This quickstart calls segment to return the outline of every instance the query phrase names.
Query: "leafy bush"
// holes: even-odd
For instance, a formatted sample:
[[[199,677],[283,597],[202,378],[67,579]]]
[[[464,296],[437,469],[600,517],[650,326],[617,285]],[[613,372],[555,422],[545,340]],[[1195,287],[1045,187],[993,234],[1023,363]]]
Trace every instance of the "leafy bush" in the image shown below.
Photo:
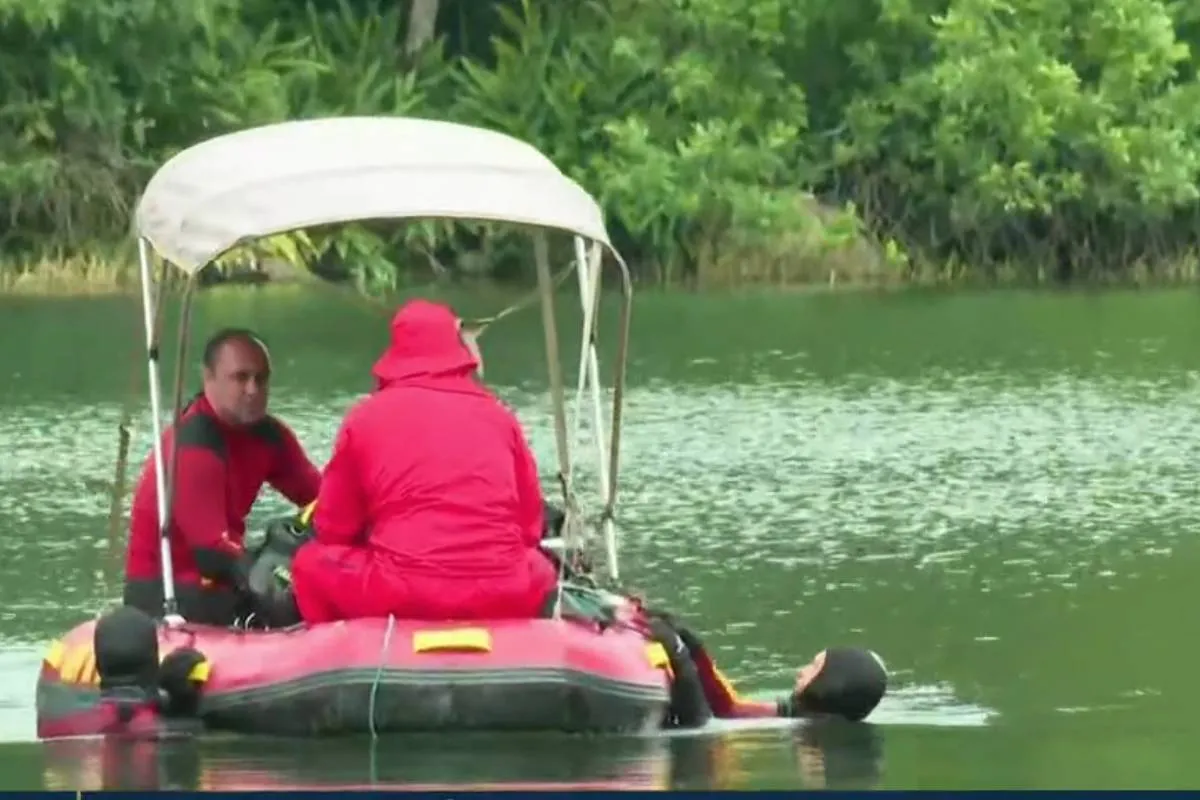
[[[1188,260],[1200,193],[1200,99],[1192,47],[1200,31],[1195,4],[1146,0],[843,0],[813,5],[777,0],[441,0],[432,41],[408,55],[410,5],[366,0],[193,0],[115,0],[102,4],[0,0],[0,208],[8,220],[0,244],[11,259],[107,251],[126,238],[131,207],[153,169],[183,147],[222,132],[283,119],[343,114],[419,115],[492,127],[531,141],[603,202],[616,241],[647,280],[717,282],[742,280],[900,279],[943,267],[985,277],[1005,269],[1029,276],[1122,275],[1156,262]],[[528,271],[528,256],[505,232],[480,225],[416,224],[395,228],[369,226],[280,237],[222,259],[224,265],[261,258],[285,258],[374,292],[394,288],[415,272],[512,276]]]

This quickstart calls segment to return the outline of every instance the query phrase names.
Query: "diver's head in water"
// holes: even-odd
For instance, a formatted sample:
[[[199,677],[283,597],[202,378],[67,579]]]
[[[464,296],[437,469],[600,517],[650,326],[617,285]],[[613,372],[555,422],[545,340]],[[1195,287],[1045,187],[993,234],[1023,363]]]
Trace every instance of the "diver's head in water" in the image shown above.
[[[825,714],[838,716],[854,721],[860,721],[869,715],[882,699],[887,687],[887,670],[881,658],[871,650],[848,647],[832,647],[818,653],[811,662],[799,670],[792,700],[794,710],[804,716]]]

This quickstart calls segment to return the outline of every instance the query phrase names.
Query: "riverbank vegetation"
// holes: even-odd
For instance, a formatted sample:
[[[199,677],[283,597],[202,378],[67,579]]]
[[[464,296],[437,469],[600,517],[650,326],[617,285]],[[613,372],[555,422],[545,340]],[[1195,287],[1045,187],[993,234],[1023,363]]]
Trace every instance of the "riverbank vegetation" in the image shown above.
[[[603,201],[616,242],[646,282],[708,286],[756,282],[779,284],[1192,279],[1200,270],[1194,242],[1200,207],[1200,4],[1172,0],[845,0],[801,4],[787,0],[302,0],[106,0],[100,3],[0,0],[0,213],[0,249],[9,265],[90,264],[98,283],[122,282],[95,254],[123,252],[132,204],[153,169],[184,146],[228,130],[292,118],[348,113],[421,115],[489,126],[529,139]],[[226,264],[293,262],[373,291],[391,288],[417,274],[510,277],[528,270],[527,248],[500,230],[412,224],[398,231],[363,227],[278,238],[251,253],[232,254]],[[9,268],[2,284],[24,280]]]

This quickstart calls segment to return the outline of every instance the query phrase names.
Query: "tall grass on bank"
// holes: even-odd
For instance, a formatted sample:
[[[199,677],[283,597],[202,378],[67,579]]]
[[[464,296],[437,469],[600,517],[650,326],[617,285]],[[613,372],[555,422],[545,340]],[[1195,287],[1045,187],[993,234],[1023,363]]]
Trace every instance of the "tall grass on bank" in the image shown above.
[[[0,261],[0,293],[9,295],[56,296],[97,296],[133,292],[137,287],[137,269],[125,262],[88,255],[59,259],[46,258],[32,263],[13,264]]]
[[[813,255],[785,240],[770,245],[713,247],[700,251],[693,271],[644,270],[637,286],[644,289],[724,292],[741,289],[844,291],[939,287],[943,288],[1028,287],[1058,285],[1054,271],[1030,268],[1018,262],[994,265],[986,271],[953,261],[915,260],[896,265],[878,252],[860,245],[833,253]],[[136,262],[120,258],[85,255],[59,259],[46,258],[30,263],[0,262],[0,296],[101,296],[139,292]],[[1200,284],[1200,250],[1169,260],[1139,259],[1120,272],[1099,272],[1078,283],[1092,287]],[[211,268],[205,275],[205,283],[219,285],[254,284],[291,284],[321,280],[313,276],[301,282],[299,271],[253,275],[229,269]],[[182,286],[182,274],[168,269],[167,279]],[[486,285],[497,285],[486,273],[474,280]],[[353,291],[355,287],[345,281],[334,281]],[[528,282],[521,278],[497,284]]]

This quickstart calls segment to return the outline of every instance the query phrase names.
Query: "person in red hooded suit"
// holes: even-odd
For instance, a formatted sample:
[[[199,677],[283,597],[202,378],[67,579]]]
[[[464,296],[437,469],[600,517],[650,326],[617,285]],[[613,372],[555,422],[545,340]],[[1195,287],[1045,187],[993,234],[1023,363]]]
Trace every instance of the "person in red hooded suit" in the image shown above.
[[[536,617],[556,585],[556,570],[540,549],[544,510],[535,462],[517,418],[478,381],[479,355],[464,341],[459,320],[447,306],[416,299],[400,308],[392,321],[390,344],[374,366],[375,391],[355,404],[345,416],[323,475],[313,520],[314,539],[298,549],[291,569],[292,589],[300,616],[308,623],[390,615],[426,620]]]

